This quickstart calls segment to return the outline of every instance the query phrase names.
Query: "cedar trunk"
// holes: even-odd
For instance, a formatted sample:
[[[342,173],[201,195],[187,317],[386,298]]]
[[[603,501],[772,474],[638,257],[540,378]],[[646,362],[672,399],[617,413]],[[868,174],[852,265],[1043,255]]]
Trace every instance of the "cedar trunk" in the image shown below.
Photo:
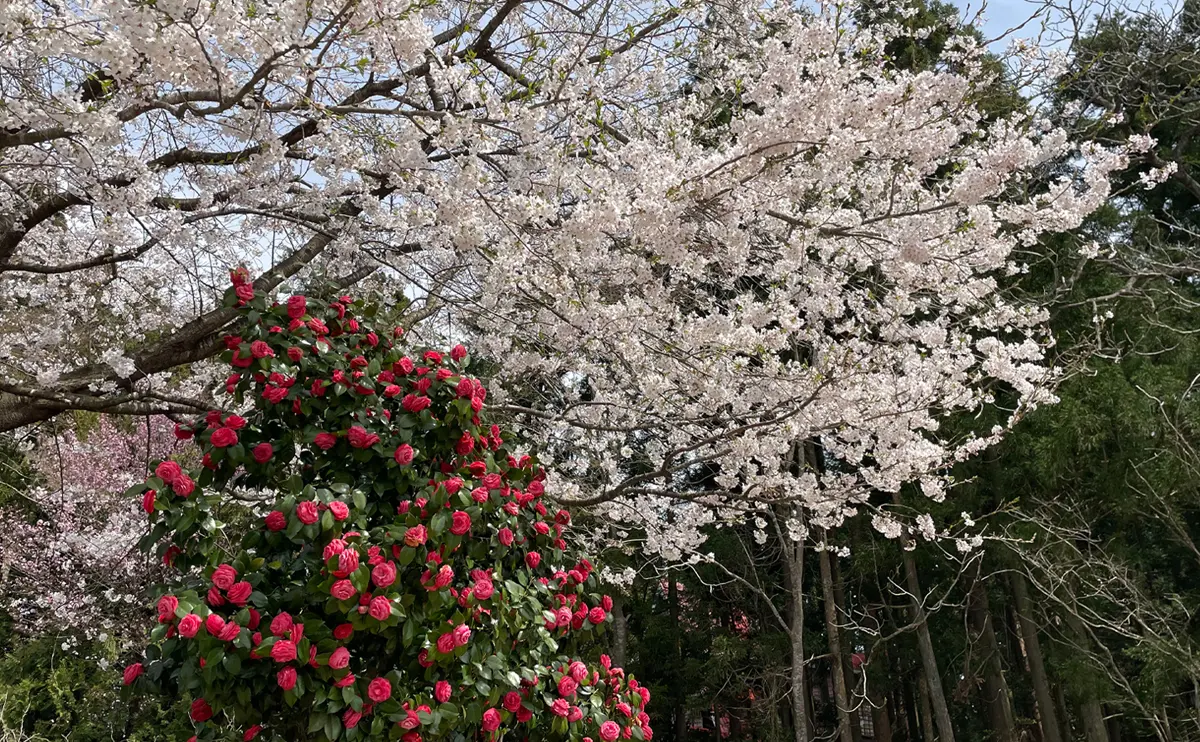
[[[1032,607],[1024,575],[1014,571],[1010,576],[1010,584],[1014,594],[1016,610],[1036,701],[1044,742],[1062,742],[1054,701],[1040,646],[1037,625],[1033,617]]]

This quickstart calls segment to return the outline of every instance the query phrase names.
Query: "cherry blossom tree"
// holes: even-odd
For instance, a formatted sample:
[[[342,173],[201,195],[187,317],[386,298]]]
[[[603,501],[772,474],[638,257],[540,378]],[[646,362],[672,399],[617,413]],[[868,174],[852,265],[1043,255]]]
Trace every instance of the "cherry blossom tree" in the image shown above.
[[[479,333],[479,352],[505,361],[498,380],[546,378],[540,394],[506,406],[545,441],[566,442],[587,487],[573,499],[653,513],[690,494],[679,482],[700,463],[720,467],[719,492],[736,500],[800,502],[830,524],[866,493],[921,478],[930,496],[941,497],[940,468],[989,444],[1000,429],[949,442],[937,436],[941,415],[990,403],[997,383],[1017,392],[1012,417],[1047,399],[1044,312],[1006,300],[997,279],[1020,268],[1011,253],[1046,232],[1071,228],[1108,193],[1106,176],[1123,154],[1093,145],[1076,152],[1063,132],[1019,115],[988,122],[971,97],[987,76],[981,48],[966,35],[952,39],[943,68],[916,72],[893,69],[882,53],[892,28],[855,25],[840,6],[767,8],[754,3],[300,2],[225,4],[92,2],[72,7],[26,0],[1,10],[3,82],[0,280],[6,316],[0,428],[11,429],[74,408],[132,412],[203,409],[220,331],[234,316],[217,302],[219,275],[232,263],[255,265],[254,290],[271,293],[288,280],[361,281],[368,273],[417,297],[419,312]],[[842,466],[795,476],[780,465],[796,441],[819,438],[822,456]],[[1043,187],[1031,178],[1038,167],[1071,156],[1080,167]],[[647,465],[626,476],[617,462],[635,441]]]

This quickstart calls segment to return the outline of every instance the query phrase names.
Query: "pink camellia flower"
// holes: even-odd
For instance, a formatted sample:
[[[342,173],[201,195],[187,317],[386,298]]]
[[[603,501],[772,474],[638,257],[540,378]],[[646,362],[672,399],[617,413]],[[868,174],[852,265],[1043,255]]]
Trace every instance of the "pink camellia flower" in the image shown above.
[[[502,545],[508,547],[512,545],[514,538],[512,531],[507,527],[502,527],[498,533],[498,539]]]
[[[327,561],[332,557],[340,555],[346,549],[348,544],[345,540],[338,538],[334,538],[323,548],[322,560]]]
[[[167,623],[174,619],[176,611],[178,607],[178,599],[171,595],[165,595],[159,599],[157,605],[158,623]]]
[[[467,356],[467,349],[461,344],[457,344],[451,349],[450,354],[452,360],[456,362],[460,361]]]
[[[144,492],[142,503],[142,509],[148,514],[153,512],[156,500],[156,490],[151,489]]]
[[[358,552],[354,549],[347,549],[338,554],[338,568],[334,574],[338,577],[347,577],[358,568],[360,561]]]
[[[188,638],[193,638],[198,632],[202,622],[199,616],[193,613],[189,613],[182,618],[178,625],[178,630],[181,637]]]
[[[406,712],[406,717],[398,722],[398,726],[404,729],[409,730],[416,729],[420,724],[419,718],[414,710],[408,709]]]
[[[471,529],[471,517],[464,511],[455,511],[452,516],[452,523],[450,528],[450,532],[455,535],[464,535]]]
[[[525,562],[530,569],[536,569],[540,563],[541,557],[539,553],[535,552],[529,552],[525,558]]]
[[[588,615],[588,620],[590,623],[598,625],[604,622],[606,618],[606,613],[602,607],[596,607],[591,609]]]
[[[253,591],[251,584],[247,581],[240,581],[231,586],[227,592],[227,596],[230,602],[239,607],[244,607]]]
[[[143,674],[143,667],[142,663],[135,663],[126,667],[123,672],[123,684],[127,686],[132,684],[139,676]]]
[[[341,522],[347,519],[349,515],[349,508],[346,503],[339,501],[334,501],[329,504],[329,509],[335,521]]]
[[[407,529],[404,538],[405,544],[411,547],[417,547],[424,543],[427,539],[427,529],[422,525],[418,525]]]
[[[352,673],[348,673],[347,675],[333,682],[334,686],[340,688],[344,688],[353,685],[356,681],[356,676]]]
[[[500,727],[501,719],[499,712],[494,708],[489,708],[483,713],[482,720],[482,730],[489,732],[494,732]]]
[[[218,448],[223,448],[235,445],[238,441],[238,437],[236,431],[230,428],[223,427],[215,430],[212,434],[210,440],[211,445]]]
[[[190,708],[190,716],[193,721],[199,723],[211,719],[213,712],[208,703],[202,698],[196,698],[193,702]]]
[[[347,729],[353,729],[358,724],[362,717],[362,713],[351,708],[347,708],[344,713],[342,718],[343,726]]]
[[[371,601],[369,607],[369,614],[378,621],[384,621],[391,617],[392,607],[390,600],[384,596],[376,596]]]
[[[392,686],[386,678],[376,677],[369,683],[367,693],[369,698],[376,703],[381,703],[388,700],[392,694]]]
[[[334,583],[331,588],[331,595],[338,600],[348,600],[354,597],[357,592],[350,580],[346,579],[342,579]]]
[[[439,652],[443,654],[449,654],[453,652],[455,648],[455,638],[453,633],[447,632],[439,637],[436,643],[436,647]]]
[[[603,595],[601,601],[601,607],[607,612],[612,610],[613,605],[613,601],[611,597],[607,595]]]
[[[435,685],[434,695],[439,703],[445,703],[450,700],[452,690],[450,684],[446,681],[442,680],[436,682]]]
[[[238,575],[237,570],[228,564],[222,564],[214,570],[211,579],[213,585],[222,590],[227,590],[233,585],[236,580]]]
[[[454,640],[456,646],[463,646],[468,643],[471,636],[471,629],[463,623],[454,628],[452,633]]]
[[[427,649],[422,649],[418,654],[418,662],[420,666],[427,668],[432,667],[433,663],[429,658],[429,653]]]
[[[252,456],[257,463],[261,464],[265,463],[271,459],[274,453],[272,444],[265,442],[256,445],[252,450]]]
[[[372,579],[376,586],[380,588],[385,588],[394,583],[397,575],[395,564],[389,561],[385,561],[375,566],[372,572]]]
[[[163,461],[155,468],[155,475],[164,482],[168,484],[173,484],[183,472],[179,464],[173,461]]]
[[[287,302],[287,313],[290,319],[301,319],[307,313],[306,297],[300,295],[296,295],[289,298]]]
[[[287,528],[287,520],[285,514],[278,510],[274,510],[267,514],[265,518],[265,524],[268,529],[272,531],[281,531]]]
[[[273,618],[270,624],[270,629],[273,635],[278,636],[283,636],[292,629],[294,622],[290,614],[286,612],[282,612]]]
[[[294,661],[297,655],[295,643],[287,639],[278,639],[271,648],[271,656],[273,660],[279,663],[284,663]]]
[[[485,580],[476,583],[472,592],[476,599],[480,601],[489,599],[494,594],[494,584],[489,580]]]
[[[569,675],[578,683],[583,683],[588,674],[587,667],[581,661],[575,660],[570,665],[568,671]]]
[[[337,440],[336,436],[327,432],[317,433],[314,439],[314,444],[322,450],[328,450],[336,444]]]
[[[562,698],[557,698],[551,705],[551,710],[553,714],[564,718],[568,716],[570,707],[570,705],[568,701]]]
[[[280,670],[277,674],[277,683],[282,690],[287,691],[292,690],[295,686],[297,677],[296,668],[289,666]]]
[[[620,728],[618,724],[610,720],[601,724],[599,732],[603,742],[614,742],[620,734]]]
[[[576,722],[582,719],[583,715],[582,709],[578,706],[571,706],[569,713],[567,718],[569,722]]]
[[[522,705],[522,699],[519,693],[510,690],[503,698],[502,705],[508,712],[515,713]]]
[[[558,694],[564,697],[571,697],[575,692],[578,685],[576,681],[568,675],[560,679],[557,685]]]
[[[319,514],[317,506],[313,501],[302,501],[296,505],[296,513],[297,517],[303,524],[308,525],[316,523],[319,518]]]
[[[624,702],[619,702],[616,707],[617,711],[621,713],[627,717],[632,717],[632,710],[629,704]]]
[[[439,569],[434,582],[435,589],[442,589],[450,585],[453,580],[454,574],[453,569],[448,565],[442,565]]]
[[[394,459],[396,463],[402,466],[409,465],[413,460],[414,454],[414,450],[411,445],[405,443],[398,446],[394,454]]]

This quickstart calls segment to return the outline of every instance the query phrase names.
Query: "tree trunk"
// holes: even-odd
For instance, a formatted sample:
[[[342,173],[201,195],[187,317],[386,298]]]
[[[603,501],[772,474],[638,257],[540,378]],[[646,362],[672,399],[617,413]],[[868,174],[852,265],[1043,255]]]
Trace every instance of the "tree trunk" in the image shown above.
[[[933,715],[936,722],[940,742],[954,742],[953,727],[942,685],[935,652],[921,598],[922,594],[916,564],[912,552],[902,548],[907,587],[910,594],[912,621],[916,626],[916,631],[925,680],[928,688],[929,700],[933,708]],[[902,547],[907,545],[908,537],[903,537]]]
[[[920,717],[922,730],[922,737],[925,742],[935,742],[936,736],[934,727],[928,680],[924,674],[918,674],[918,693]]]
[[[839,725],[838,734],[841,742],[854,742],[850,722],[850,708],[838,622],[836,598],[834,593],[831,560],[828,549],[821,549],[819,559],[821,580],[823,589],[825,621],[833,675],[835,700]]]
[[[1094,693],[1085,685],[1082,698],[1079,704],[1079,714],[1084,727],[1087,742],[1109,742],[1109,736],[1101,705]],[[1066,622],[1073,635],[1076,642],[1081,651],[1089,651],[1090,639],[1080,618],[1072,610],[1064,611]]]
[[[980,661],[984,678],[982,691],[988,711],[993,739],[997,742],[1016,742],[1016,732],[1009,697],[1009,690],[1005,679],[1000,652],[989,609],[987,591],[982,581],[977,578],[970,592],[968,609],[972,630],[976,635],[975,639],[980,648]]]
[[[791,665],[790,690],[794,735],[795,742],[809,742],[805,668],[804,629],[803,582],[804,542],[788,541],[783,544],[785,551],[785,568],[791,595],[790,625],[789,629],[791,648]]]
[[[1074,738],[1072,726],[1070,720],[1070,716],[1063,687],[1060,683],[1056,683],[1053,687],[1056,714],[1060,724],[1059,728],[1060,738],[1066,742],[1070,742]]]
[[[879,664],[875,661],[863,666],[862,671],[866,680],[866,690],[868,699],[870,703],[874,728],[873,741],[878,742],[893,742],[889,694],[883,690],[883,685],[880,676],[885,673],[888,666],[886,651],[882,659],[884,672],[871,671],[871,666]]]
[[[678,673],[682,666],[682,649],[680,639],[679,604],[677,583],[673,572],[668,571],[668,599],[671,622],[674,632],[673,647],[675,659],[675,667],[671,677],[671,687],[676,699],[674,711],[675,742],[685,742],[687,735],[687,720],[683,692],[679,685]]]
[[[853,663],[854,650],[849,632],[839,630],[839,645],[841,650],[843,673],[845,680],[849,704],[848,709],[852,742],[863,742],[860,711],[865,703],[865,697],[855,674]],[[830,562],[836,611],[839,621],[850,616],[845,593],[844,580],[838,558],[830,556]],[[866,669],[862,668],[860,677],[865,679]]]
[[[1024,575],[1015,572],[1010,574],[1010,583],[1015,599],[1017,615],[1036,699],[1042,734],[1042,739],[1046,742],[1062,742],[1053,698],[1041,651],[1037,626],[1033,619],[1032,607]]]
[[[613,618],[613,632],[612,659],[614,666],[625,668],[627,655],[628,629],[627,619],[624,610],[624,598],[619,592],[614,595],[612,612]]]

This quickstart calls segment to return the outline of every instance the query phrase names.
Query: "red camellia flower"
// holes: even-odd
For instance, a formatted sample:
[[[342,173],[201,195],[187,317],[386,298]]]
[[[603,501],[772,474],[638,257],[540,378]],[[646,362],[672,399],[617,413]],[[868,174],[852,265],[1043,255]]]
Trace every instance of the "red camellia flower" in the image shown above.
[[[323,450],[328,450],[334,446],[337,440],[335,435],[325,432],[323,432],[316,435],[314,441],[316,446]]]
[[[349,651],[344,647],[339,647],[332,652],[329,662],[329,667],[333,669],[343,669],[348,666],[350,657]]]
[[[557,685],[558,694],[564,697],[568,697],[573,696],[577,688],[578,684],[571,676],[567,675],[560,679]]]
[[[568,716],[570,707],[569,702],[562,698],[559,698],[554,700],[551,706],[551,710],[554,715],[564,718]]]
[[[195,483],[187,474],[180,474],[176,480],[172,484],[172,489],[181,497],[188,497],[194,491]]]
[[[432,401],[427,397],[408,394],[402,399],[402,406],[408,413],[416,414],[429,407]]]
[[[445,703],[450,700],[452,690],[450,684],[446,681],[442,680],[436,682],[435,685],[434,695],[439,703]]]
[[[472,592],[476,599],[481,601],[489,599],[492,595],[494,591],[494,584],[490,581],[481,581],[476,583]]]
[[[232,414],[224,419],[224,427],[226,427],[236,431],[242,429],[246,423],[246,419],[234,414]]]
[[[371,601],[369,607],[369,614],[378,621],[384,621],[391,617],[392,607],[390,600],[383,596],[376,596]]]
[[[507,547],[512,545],[514,537],[512,531],[506,527],[502,527],[498,533],[498,539],[502,545]]]
[[[185,638],[193,638],[198,632],[202,622],[199,616],[193,613],[189,613],[181,619],[178,625],[178,631],[180,635]]]
[[[525,558],[525,562],[530,569],[536,569],[540,563],[541,557],[539,553],[535,552],[529,552]]]
[[[334,686],[340,688],[344,688],[354,684],[356,681],[356,676],[352,673],[347,673],[347,675],[334,681]]]
[[[196,698],[193,702],[190,709],[190,716],[193,721],[198,723],[206,721],[212,717],[213,713],[211,708],[203,698]]]
[[[458,344],[451,349],[450,354],[451,359],[456,362],[460,361],[467,356],[467,349],[462,344]]]
[[[189,428],[176,423],[174,429],[174,434],[177,440],[187,440],[193,438],[193,431]]]
[[[335,520],[339,522],[344,521],[349,515],[349,508],[344,502],[338,501],[329,502],[329,509]]]
[[[465,511],[455,511],[452,516],[452,522],[450,532],[455,535],[464,535],[471,529],[471,518]]]
[[[295,363],[299,363],[303,358],[304,354],[302,349],[295,346],[293,346],[288,348],[286,352],[289,359],[290,360]]]
[[[357,592],[352,583],[345,578],[334,583],[331,588],[331,595],[338,600],[350,600]]]
[[[241,581],[230,587],[227,593],[227,596],[230,602],[239,607],[244,607],[253,591],[251,584],[246,581]]]
[[[211,436],[210,441],[213,446],[219,448],[225,448],[236,444],[238,440],[237,432],[230,428],[222,428],[215,429]]]
[[[600,624],[604,622],[606,618],[606,613],[602,607],[596,607],[591,609],[588,615],[588,620],[593,624]]]
[[[158,623],[166,623],[174,619],[179,604],[177,598],[171,595],[165,595],[159,599],[157,605]]]
[[[510,690],[503,698],[502,704],[505,709],[511,713],[515,713],[522,705],[522,699],[519,693]]]
[[[380,437],[372,433],[368,433],[362,426],[351,426],[348,432],[347,436],[350,443],[353,447],[362,449],[369,448],[380,441]]]
[[[398,446],[394,454],[394,459],[397,464],[404,466],[411,464],[414,456],[414,450],[411,445],[405,443]]]
[[[389,699],[392,694],[392,688],[390,682],[384,678],[374,678],[368,685],[368,689],[367,693],[369,698],[376,703],[381,703]]]
[[[455,639],[453,633],[447,632],[439,637],[436,643],[436,647],[439,652],[444,654],[448,654],[452,653],[455,647]]]
[[[350,637],[353,633],[353,626],[348,623],[344,623],[337,626],[333,631],[334,638],[340,641],[344,641]]]
[[[393,584],[396,580],[397,572],[395,564],[387,560],[376,565],[372,571],[372,580],[378,588],[385,588]]]
[[[308,525],[316,523],[319,518],[319,513],[316,503],[309,501],[304,501],[297,504],[296,509],[296,516],[303,524]]]
[[[233,641],[239,635],[241,628],[239,624],[234,621],[228,621],[217,636],[217,638],[222,641]]]
[[[500,727],[501,719],[499,712],[494,708],[489,708],[483,713],[482,720],[482,730],[489,732],[494,732]]]
[[[215,569],[211,578],[213,585],[222,590],[228,590],[237,579],[238,574],[236,569],[227,564],[222,564]]]
[[[278,639],[271,648],[271,656],[273,660],[279,663],[284,663],[294,661],[297,655],[295,642],[285,639]]]
[[[270,625],[270,629],[273,635],[278,636],[283,636],[292,629],[294,622],[292,616],[286,612],[282,612],[275,616]]]
[[[274,510],[267,514],[265,518],[265,524],[268,529],[272,531],[281,531],[287,528],[287,520],[285,514],[278,510]]]
[[[257,463],[263,464],[270,460],[274,453],[272,444],[265,442],[256,445],[252,450],[252,456]]]
[[[453,632],[452,632],[454,640],[456,646],[464,646],[468,643],[472,633],[469,627],[464,624],[460,624],[454,628]]]
[[[277,673],[277,682],[280,688],[287,692],[295,687],[297,675],[295,668],[289,666],[284,668]]]
[[[156,499],[156,491],[150,488],[143,496],[142,505],[142,509],[148,514],[153,512]]]
[[[205,628],[208,633],[214,637],[218,637],[225,626],[225,621],[223,617],[216,613],[211,613],[205,620]]]
[[[155,475],[164,482],[168,484],[172,484],[183,474],[182,469],[178,463],[173,461],[162,461],[155,469]]]
[[[287,312],[290,319],[300,319],[307,313],[306,297],[300,295],[296,295],[289,298],[287,302]]]
[[[362,717],[362,713],[351,708],[347,708],[344,713],[342,718],[343,726],[347,729],[353,729],[358,724]]]
[[[261,725],[254,725],[248,728],[243,736],[243,742],[249,742],[257,736],[262,729]]]
[[[123,684],[127,686],[132,684],[139,676],[143,674],[143,665],[140,663],[135,663],[126,667],[123,672]]]

